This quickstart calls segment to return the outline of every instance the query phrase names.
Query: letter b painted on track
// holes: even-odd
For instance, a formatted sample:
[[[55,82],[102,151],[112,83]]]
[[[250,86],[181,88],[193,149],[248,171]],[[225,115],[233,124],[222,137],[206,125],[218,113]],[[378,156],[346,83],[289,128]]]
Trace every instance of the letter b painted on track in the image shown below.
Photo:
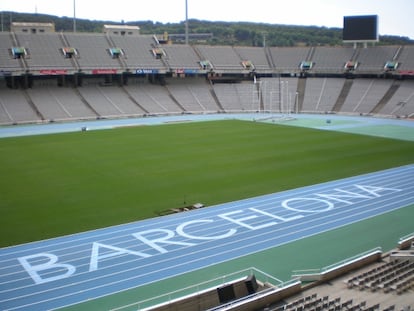
[[[73,266],[68,264],[58,263],[58,256],[50,253],[38,253],[40,254],[28,255],[30,256],[19,257],[18,259],[21,264],[31,277],[36,284],[40,284],[49,282],[65,278],[70,276],[74,274],[77,269]]]

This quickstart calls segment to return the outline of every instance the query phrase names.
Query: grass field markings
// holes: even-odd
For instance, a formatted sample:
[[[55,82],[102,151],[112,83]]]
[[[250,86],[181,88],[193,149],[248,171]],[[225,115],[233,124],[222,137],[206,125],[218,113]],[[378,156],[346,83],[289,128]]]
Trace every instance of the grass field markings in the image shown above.
[[[292,232],[282,235],[283,236],[288,236],[300,232],[308,230],[311,228],[325,226],[324,224],[329,223],[333,223],[339,220],[336,219],[331,221],[330,221],[323,224],[312,227],[308,227],[305,229],[303,229]],[[346,217],[344,218],[352,218],[356,217],[353,215],[351,215]],[[363,211],[356,214],[363,214],[367,212],[366,210]],[[326,217],[321,217],[322,219],[325,218],[332,218],[332,216],[324,216]],[[374,210],[381,209],[381,207],[377,207],[379,208],[375,208]],[[310,222],[318,221],[317,220],[319,219],[315,219]],[[230,252],[234,251],[234,248],[230,250],[227,252],[232,251]],[[238,248],[246,248],[242,246]],[[198,261],[201,259],[197,259],[194,261]],[[214,255],[212,256],[207,256],[210,257],[214,257]],[[355,221],[359,221],[361,219],[359,219]],[[332,229],[328,229],[326,230],[330,230]],[[212,248],[216,248],[218,247],[214,247]],[[310,221],[306,222],[309,223],[309,222]],[[267,241],[268,240],[264,241],[267,242]],[[294,225],[297,226],[299,225]],[[324,232],[323,230],[322,232]],[[255,244],[254,242],[253,244]]]
[[[65,256],[69,256],[85,252],[85,250],[81,250],[83,251],[79,251],[66,254],[68,255],[63,255],[63,257]],[[266,205],[260,205],[254,204],[253,206],[260,208],[261,207],[262,207]],[[136,244],[136,240],[131,240],[130,242],[134,244]],[[214,226],[211,228],[215,229],[219,228],[218,226]],[[126,243],[126,241],[121,241],[121,243]],[[119,245],[120,243],[116,244],[112,244],[115,245]],[[17,266],[21,266],[18,264],[14,265]],[[117,237],[117,239],[120,239],[120,237]],[[80,258],[78,257],[77,257],[78,259]],[[144,251],[146,250],[145,248]],[[67,261],[70,262],[72,261]],[[19,271],[18,273],[20,273]]]
[[[215,226],[211,228],[216,229],[219,228],[217,227],[219,226]],[[68,255],[71,255],[76,254],[76,252],[74,253]],[[70,261],[69,261],[67,262],[72,262]],[[134,242],[136,242],[135,240]],[[84,252],[83,250],[82,252]],[[18,273],[20,273],[19,271]],[[256,206],[257,208],[257,205]]]
[[[89,233],[98,233],[97,236],[112,235],[119,232],[136,231],[136,225],[138,224],[144,227],[154,227],[155,225],[152,220],[157,220],[158,222],[156,225],[158,228],[160,223],[165,220],[175,222],[177,218],[173,217],[167,220],[168,216],[155,218],[124,224],[83,232],[65,236],[66,237],[76,237],[76,235],[83,235],[87,234],[87,236],[75,240],[78,241],[96,238],[94,235],[90,237]],[[326,189],[330,189],[333,187],[329,183],[341,182],[341,180],[337,180],[335,181],[322,183],[311,186],[307,186],[303,187],[270,194],[257,197],[257,201],[253,199],[254,202],[273,200],[273,196],[292,196],[291,192],[302,190],[302,193],[315,192],[314,187],[320,187],[324,185]],[[253,198],[249,198],[241,200],[227,203],[219,204],[203,210],[204,211],[214,213],[213,208],[216,207],[222,208],[223,204],[227,208],[232,206],[233,204],[241,207],[249,202]],[[35,244],[42,242],[50,243],[61,238],[57,237],[51,239],[23,244],[17,246],[21,246]],[[361,177],[377,180],[379,176],[370,177],[371,174],[379,173],[377,172],[361,175]],[[188,217],[192,217],[189,212],[178,215],[169,215],[172,216],[179,216],[180,220]],[[29,249],[31,250],[51,247],[53,246],[48,244]],[[53,244],[54,245],[74,243],[73,239],[70,240]],[[381,171],[385,178],[387,174],[392,174],[392,169]],[[25,252],[28,250],[23,250],[19,251],[6,253],[5,256],[21,252]],[[353,183],[352,179],[360,176],[355,176],[344,179],[350,179],[348,183]],[[110,230],[119,227],[123,227],[128,225],[128,228],[124,228],[120,230]],[[15,246],[9,246],[0,250],[6,250],[9,248],[17,247]],[[411,165],[400,167],[401,168],[406,168],[410,170]],[[110,231],[108,232],[99,233],[99,231]],[[0,260],[0,263],[9,260]],[[130,224],[135,227],[130,228]],[[75,247],[80,245],[78,242]],[[322,191],[325,188],[321,188]],[[200,212],[201,210],[196,211]]]
[[[96,286],[91,288],[94,289],[100,288],[106,285],[112,285],[120,282],[113,282],[100,286]],[[305,231],[310,229],[308,228],[291,233],[293,232],[284,235],[286,236],[291,235],[294,233]],[[321,232],[314,233],[307,236],[298,238],[299,239],[300,239],[311,236],[317,234],[325,232],[326,231],[319,231]],[[83,290],[78,292],[77,292],[66,295],[61,296],[63,297],[67,297],[78,293],[84,292]],[[37,304],[57,299],[60,297],[57,298],[44,300],[36,303]],[[347,224],[344,225],[352,224],[352,223],[360,221],[362,219],[359,219]],[[334,220],[330,221],[330,223],[338,222],[338,218]],[[278,246],[295,241],[294,239],[293,241],[291,241],[285,242],[279,245]],[[181,263],[179,266],[188,264],[188,262],[184,262],[186,263]],[[167,267],[163,270],[168,270],[172,267]],[[227,250],[227,252],[235,251],[232,248],[231,250]],[[35,304],[28,304],[30,305],[21,306],[24,307],[33,305]],[[339,226],[334,228],[334,229],[342,227],[343,225]],[[332,229],[333,228],[325,230],[327,231],[334,230]],[[376,210],[381,208],[379,207],[378,207],[374,209]],[[352,215],[348,217],[346,218],[349,218],[353,217]],[[358,214],[362,214],[366,212],[365,210],[364,212]],[[190,272],[195,270],[187,271],[185,272]],[[131,289],[136,287],[136,286],[129,288]],[[198,259],[194,261],[198,261],[201,259]],[[107,295],[103,295],[99,297],[102,297]],[[155,272],[152,272],[148,274],[151,274]],[[142,275],[138,276],[142,278]],[[323,224],[318,227],[325,225]],[[216,264],[217,263],[213,263],[212,265]],[[143,284],[139,286],[146,285],[144,284]],[[196,270],[200,268],[198,268],[194,269]],[[145,274],[143,275],[149,275],[147,274],[149,273]],[[128,280],[131,279],[131,278],[126,279]],[[213,257],[211,256],[206,256],[209,257]],[[132,278],[133,280],[135,277]],[[377,214],[380,215],[382,214]],[[368,218],[363,218],[366,219]],[[241,255],[244,256],[246,255]],[[232,258],[235,259],[237,258]]]

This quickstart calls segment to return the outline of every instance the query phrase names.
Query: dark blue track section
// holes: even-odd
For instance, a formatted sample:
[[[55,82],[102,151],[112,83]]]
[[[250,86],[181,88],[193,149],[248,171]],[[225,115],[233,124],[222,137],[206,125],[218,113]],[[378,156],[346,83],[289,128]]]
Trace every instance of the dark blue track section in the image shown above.
[[[401,167],[316,185],[224,204],[183,213],[136,222],[68,236],[0,249],[0,310],[39,310],[54,309],[132,288],[274,247],[414,204],[414,164]]]

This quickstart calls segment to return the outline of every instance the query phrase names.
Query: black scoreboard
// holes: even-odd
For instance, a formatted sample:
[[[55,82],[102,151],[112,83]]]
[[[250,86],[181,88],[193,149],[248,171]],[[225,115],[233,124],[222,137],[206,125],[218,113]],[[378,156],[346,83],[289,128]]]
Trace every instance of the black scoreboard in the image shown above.
[[[364,16],[344,16],[343,25],[343,41],[354,42],[367,42],[378,41],[378,15],[366,15]]]

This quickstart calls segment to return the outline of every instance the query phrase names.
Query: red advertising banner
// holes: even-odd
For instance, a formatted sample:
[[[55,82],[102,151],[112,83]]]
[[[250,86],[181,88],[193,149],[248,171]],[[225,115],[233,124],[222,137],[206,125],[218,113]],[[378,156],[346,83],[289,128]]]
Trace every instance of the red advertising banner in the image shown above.
[[[59,69],[49,69],[45,70],[40,70],[40,74],[45,75],[63,75],[67,74],[67,70]]]
[[[414,75],[414,70],[399,70],[398,73],[402,75]]]
[[[94,69],[93,71],[92,69],[92,74],[117,74],[118,70],[116,69]]]

